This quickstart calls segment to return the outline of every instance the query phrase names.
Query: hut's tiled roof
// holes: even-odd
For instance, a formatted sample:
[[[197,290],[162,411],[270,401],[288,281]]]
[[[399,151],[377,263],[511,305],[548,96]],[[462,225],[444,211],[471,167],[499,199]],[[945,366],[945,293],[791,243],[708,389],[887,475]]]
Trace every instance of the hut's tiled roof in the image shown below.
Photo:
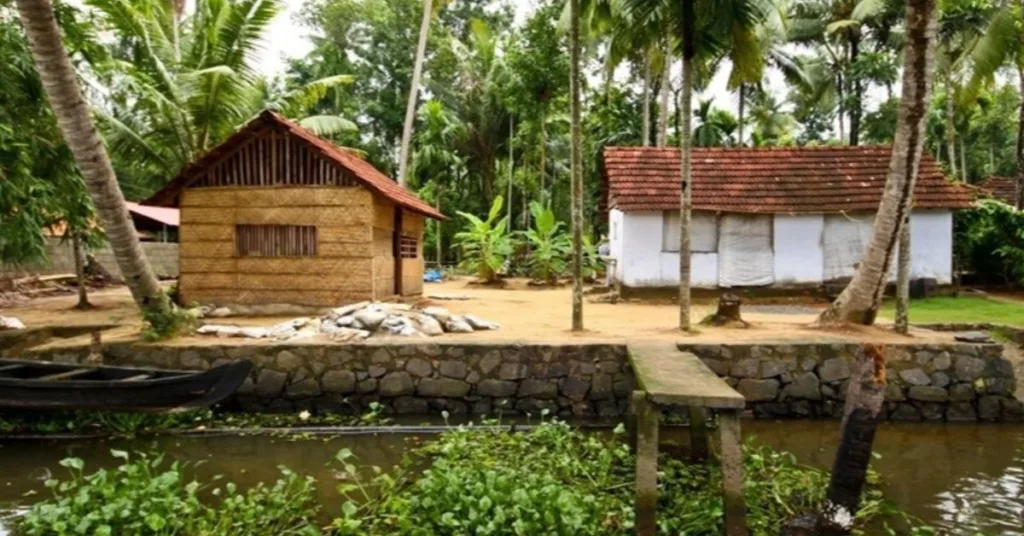
[[[310,148],[326,159],[343,167],[363,186],[407,209],[435,219],[445,219],[444,215],[422,200],[414,193],[401,186],[352,151],[340,147],[276,113],[268,110],[263,112],[222,143],[185,168],[177,177],[143,203],[147,205],[166,206],[176,206],[180,192],[201,176],[202,171],[261,132],[269,126],[289,133],[309,144]]]
[[[1016,187],[1016,179],[1009,177],[991,177],[976,185],[988,195],[997,200],[1002,201],[1011,205],[1015,203]]]
[[[891,146],[843,146],[839,147],[747,148],[694,148],[692,155],[692,197],[694,210],[748,213],[822,213],[876,210],[880,203],[890,159]],[[608,195],[608,207],[625,211],[670,210],[678,209],[680,192],[680,153],[678,148],[630,147],[605,147],[603,171]],[[948,181],[935,159],[926,153],[922,157],[914,201],[917,208],[969,208],[973,199],[972,192]]]

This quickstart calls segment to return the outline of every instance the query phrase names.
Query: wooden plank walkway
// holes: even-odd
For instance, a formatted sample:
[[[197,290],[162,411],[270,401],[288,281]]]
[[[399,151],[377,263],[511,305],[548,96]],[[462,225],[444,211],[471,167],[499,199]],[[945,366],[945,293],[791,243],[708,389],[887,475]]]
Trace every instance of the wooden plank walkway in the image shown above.
[[[627,349],[639,389],[633,392],[630,409],[630,432],[636,455],[636,535],[653,536],[656,532],[657,476],[659,423],[663,408],[667,406],[687,406],[690,418],[691,454],[697,459],[707,459],[708,453],[707,410],[712,409],[717,413],[725,513],[725,535],[730,536],[743,536],[747,535],[742,487],[742,464],[740,414],[745,406],[745,398],[730,387],[693,354],[679,351],[672,343],[629,343]]]

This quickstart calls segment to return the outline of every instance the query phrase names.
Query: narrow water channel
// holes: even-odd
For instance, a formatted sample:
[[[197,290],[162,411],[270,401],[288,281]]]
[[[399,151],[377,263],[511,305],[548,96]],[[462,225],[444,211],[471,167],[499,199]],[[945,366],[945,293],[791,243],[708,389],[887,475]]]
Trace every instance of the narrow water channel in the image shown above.
[[[1000,425],[906,423],[884,425],[876,440],[876,452],[882,456],[873,464],[884,478],[887,495],[904,509],[947,534],[966,535],[983,534],[1024,536],[1024,426]],[[197,463],[193,471],[204,479],[218,474],[241,485],[277,479],[279,464],[318,479],[320,499],[330,517],[340,502],[334,487],[337,467],[330,462],[340,448],[350,448],[363,464],[387,468],[396,464],[410,444],[423,440],[424,436],[381,434],[295,440],[265,436],[230,436],[108,441],[9,441],[0,443],[0,510],[22,507],[46,495],[42,482],[51,476],[63,476],[66,471],[57,462],[68,455],[85,459],[87,468],[117,465],[108,452],[112,448],[141,452],[164,452],[169,458]],[[828,469],[834,455],[838,429],[837,421],[744,421],[745,435],[754,436],[758,442],[791,452],[803,463]],[[671,430],[668,435],[685,441],[685,431]],[[0,524],[0,536],[8,534]]]

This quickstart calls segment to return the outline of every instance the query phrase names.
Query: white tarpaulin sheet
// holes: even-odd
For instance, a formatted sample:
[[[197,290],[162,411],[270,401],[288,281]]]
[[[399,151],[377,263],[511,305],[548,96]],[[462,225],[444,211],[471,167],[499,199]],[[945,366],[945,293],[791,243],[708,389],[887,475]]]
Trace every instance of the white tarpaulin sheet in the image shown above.
[[[774,281],[774,255],[772,247],[772,215],[763,215],[728,214],[721,218],[719,233],[719,287],[726,287],[771,285]]]
[[[828,281],[840,278],[853,276],[855,272],[855,266],[860,262],[873,233],[873,214],[869,213],[826,215],[824,225],[823,244],[824,280]]]

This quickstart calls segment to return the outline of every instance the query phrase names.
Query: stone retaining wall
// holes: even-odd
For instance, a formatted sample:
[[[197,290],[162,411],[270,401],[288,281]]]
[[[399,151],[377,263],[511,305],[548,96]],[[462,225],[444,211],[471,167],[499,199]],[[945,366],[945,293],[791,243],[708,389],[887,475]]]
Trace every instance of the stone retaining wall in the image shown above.
[[[116,343],[105,346],[105,357],[109,364],[203,370],[230,360],[250,359],[255,369],[231,403],[249,411],[294,411],[304,409],[360,413],[373,402],[381,403],[387,412],[403,414],[512,414],[549,412],[567,417],[620,417],[625,413],[635,382],[624,345],[609,344],[421,343],[375,341],[358,344],[332,345],[301,344],[200,346]],[[1016,399],[1013,367],[1003,356],[1000,344],[886,345],[889,387],[885,416],[891,419],[1024,421],[1024,406]],[[756,417],[840,417],[856,344],[826,343],[787,344],[760,343],[756,344],[679,344],[681,350],[693,352],[748,399],[748,407]],[[78,363],[86,358],[87,348],[43,348],[19,352],[19,357]]]
[[[1015,421],[1024,420],[1024,405],[1013,396],[1016,386],[1012,364],[1004,358],[1002,346],[997,344],[944,344],[940,345],[889,345],[885,347],[887,370],[886,416],[892,420]],[[759,343],[755,344],[679,344],[681,350],[693,352],[714,371],[747,398],[748,406],[757,417],[841,417],[847,385],[858,344],[783,344]]]
[[[402,414],[450,413],[455,414],[537,414],[544,409],[565,417],[616,417],[624,414],[635,382],[629,368],[625,345],[472,344],[418,344],[377,342],[364,344],[334,345],[287,344],[260,346],[188,346],[111,344],[104,351],[107,363],[204,370],[230,360],[249,359],[255,364],[253,373],[233,399],[240,408],[252,411],[292,411],[305,409],[350,412],[364,412],[372,401],[382,404],[387,412]],[[62,349],[33,352],[27,357],[79,363],[88,354],[86,349]]]

